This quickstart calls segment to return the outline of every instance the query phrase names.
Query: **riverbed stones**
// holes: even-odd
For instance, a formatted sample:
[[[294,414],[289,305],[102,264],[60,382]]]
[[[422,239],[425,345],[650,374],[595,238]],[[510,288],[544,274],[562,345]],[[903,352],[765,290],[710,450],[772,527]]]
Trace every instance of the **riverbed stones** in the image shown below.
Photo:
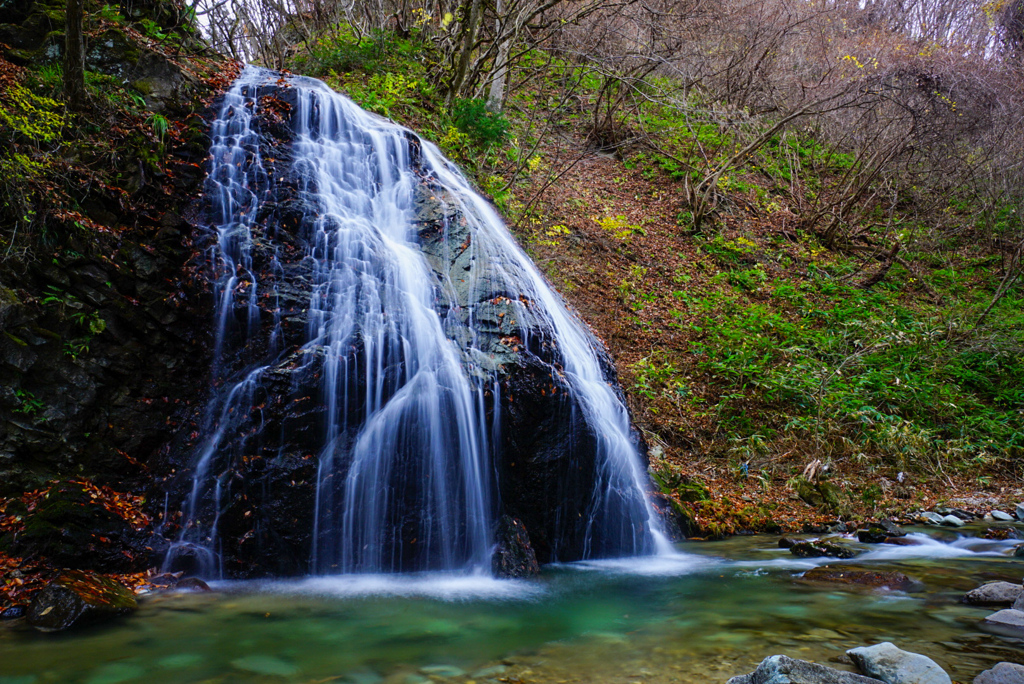
[[[860,670],[869,676],[879,679],[889,684],[952,684],[951,678],[938,664],[926,656],[901,650],[889,641],[871,646],[852,649],[846,652]]]
[[[1018,520],[1024,520],[1024,503],[1018,503],[1015,508],[1015,515]]]
[[[1000,662],[992,668],[981,673],[973,680],[973,684],[1024,684],[1024,666],[1017,664],[1006,662]]]
[[[941,518],[941,525],[945,526],[956,527],[960,527],[966,524],[964,520],[954,515],[947,515]]]
[[[1024,587],[1020,584],[999,581],[985,584],[970,591],[963,598],[963,602],[973,605],[1012,605],[1024,592]]]
[[[784,655],[774,655],[764,659],[753,673],[730,678],[726,684],[883,684],[880,680],[834,669],[816,663],[794,659]]]
[[[1011,515],[999,510],[993,510],[989,513],[994,520],[1004,522],[1011,522],[1016,519]]]
[[[89,572],[68,570],[64,572],[39,592],[34,598],[28,609],[28,623],[40,631],[47,632],[59,631],[129,613],[138,607],[132,591],[118,582]]]

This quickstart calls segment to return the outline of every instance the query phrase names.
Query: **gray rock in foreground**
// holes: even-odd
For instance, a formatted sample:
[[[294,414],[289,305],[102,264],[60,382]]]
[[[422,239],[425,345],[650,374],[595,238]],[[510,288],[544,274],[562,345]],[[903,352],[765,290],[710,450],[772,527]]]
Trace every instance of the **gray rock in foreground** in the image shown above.
[[[1024,633],[1024,611],[1012,609],[1005,609],[996,612],[986,617],[984,621],[990,625],[1002,628]]]
[[[1024,684],[1024,666],[1006,662],[1000,662],[991,669],[981,673],[973,680],[973,684]]]
[[[849,650],[847,654],[862,671],[889,684],[952,684],[952,680],[938,664],[926,656],[903,651],[888,641],[868,647],[862,647]]]
[[[834,669],[811,662],[793,659],[783,655],[774,655],[763,660],[754,672],[729,679],[727,684],[883,684],[880,680]]]
[[[993,510],[990,514],[994,520],[1005,522],[1010,522],[1015,520],[1014,516],[1011,515],[999,510]]]
[[[963,602],[974,605],[1012,605],[1024,592],[1024,585],[998,581],[985,584],[970,591],[964,596]]]
[[[965,521],[956,516],[952,515],[945,515],[941,520],[941,524],[945,526],[959,527],[965,525]]]
[[[1015,513],[1018,520],[1024,520],[1024,503],[1018,503],[1015,508]]]

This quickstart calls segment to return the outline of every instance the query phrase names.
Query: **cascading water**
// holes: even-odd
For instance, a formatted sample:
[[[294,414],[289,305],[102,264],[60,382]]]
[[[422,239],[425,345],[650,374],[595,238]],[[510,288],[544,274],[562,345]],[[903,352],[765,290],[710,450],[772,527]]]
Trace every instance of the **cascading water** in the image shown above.
[[[644,491],[646,479],[626,411],[608,377],[597,340],[567,309],[516,244],[494,211],[434,147],[397,125],[365,112],[318,81],[247,67],[224,100],[213,128],[207,199],[210,205],[216,324],[215,390],[209,403],[182,512],[180,536],[168,555],[168,568],[188,555],[208,575],[224,574],[224,556],[239,555],[250,537],[271,548],[288,534],[268,521],[268,511],[307,483],[313,502],[289,508],[290,526],[309,529],[308,570],[317,573],[487,569],[491,562],[496,521],[508,513],[528,518],[548,560],[651,554],[668,548]],[[523,369],[528,367],[560,422],[536,426],[521,424]],[[564,434],[545,451],[514,433],[555,424]],[[279,495],[265,475],[288,469]],[[574,488],[587,490],[576,503],[557,500]],[[273,141],[273,127],[286,130],[287,142]],[[536,503],[521,494],[536,485]],[[262,563],[265,572],[277,573],[274,563]],[[564,452],[587,454],[567,462]],[[518,476],[518,496],[508,488]],[[535,503],[544,514],[525,512]]]

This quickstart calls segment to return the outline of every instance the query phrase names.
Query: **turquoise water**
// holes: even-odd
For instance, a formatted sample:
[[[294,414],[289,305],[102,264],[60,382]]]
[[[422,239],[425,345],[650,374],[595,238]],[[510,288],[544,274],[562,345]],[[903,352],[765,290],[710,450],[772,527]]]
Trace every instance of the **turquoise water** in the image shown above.
[[[535,581],[499,581],[488,578],[429,575],[343,577],[262,584],[223,583],[210,594],[165,594],[142,597],[140,611],[125,619],[66,635],[40,635],[14,623],[0,627],[0,684],[164,682],[332,682],[418,684],[429,682],[716,682],[751,670],[765,657],[779,652],[851,670],[841,658],[845,649],[884,640],[934,658],[958,681],[970,681],[977,673],[1002,660],[1024,662],[1024,641],[986,632],[978,623],[991,611],[958,603],[964,591],[994,578],[1020,582],[1024,564],[1009,555],[1012,542],[989,542],[936,531],[921,547],[882,547],[844,565],[901,571],[923,582],[923,591],[904,594],[805,584],[798,576],[817,562],[799,560],[777,548],[776,537],[744,537],[721,542],[680,544],[680,556],[550,567]]]

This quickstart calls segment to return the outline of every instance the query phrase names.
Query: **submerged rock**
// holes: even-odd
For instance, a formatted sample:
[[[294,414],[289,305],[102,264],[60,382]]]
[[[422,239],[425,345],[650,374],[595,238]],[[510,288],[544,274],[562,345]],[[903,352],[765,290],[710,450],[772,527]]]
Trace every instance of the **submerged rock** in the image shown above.
[[[1013,609],[1000,610],[986,617],[984,621],[987,625],[998,628],[1002,631],[1008,631],[1017,634],[1024,634],[1024,611]]]
[[[1012,605],[1024,592],[1024,585],[1000,581],[985,584],[970,591],[963,597],[963,602],[974,605]]]
[[[862,671],[889,684],[952,684],[951,678],[938,664],[926,656],[901,650],[888,641],[868,647],[862,647],[849,650],[846,653]]]
[[[858,551],[832,542],[824,541],[795,542],[789,549],[791,553],[801,558],[832,557],[846,559],[852,558],[856,556]]]
[[[794,659],[784,655],[775,655],[764,659],[753,673],[730,678],[726,684],[881,684],[880,680],[834,669],[816,663]]]
[[[973,680],[973,684],[1024,684],[1024,666],[1017,664],[1006,662],[1000,662],[992,668],[981,673]]]
[[[83,571],[66,571],[36,595],[29,607],[28,614],[29,624],[43,632],[61,631],[76,626],[129,613],[137,608],[137,603],[131,590],[114,580]]]
[[[826,566],[810,569],[800,579],[806,582],[835,583],[870,588],[886,589],[896,591],[911,591],[920,587],[920,583],[901,573],[895,572],[880,572],[852,569],[843,569]]]
[[[300,672],[298,667],[279,658],[263,655],[249,655],[231,661],[232,668],[261,675],[284,677],[290,677]]]

